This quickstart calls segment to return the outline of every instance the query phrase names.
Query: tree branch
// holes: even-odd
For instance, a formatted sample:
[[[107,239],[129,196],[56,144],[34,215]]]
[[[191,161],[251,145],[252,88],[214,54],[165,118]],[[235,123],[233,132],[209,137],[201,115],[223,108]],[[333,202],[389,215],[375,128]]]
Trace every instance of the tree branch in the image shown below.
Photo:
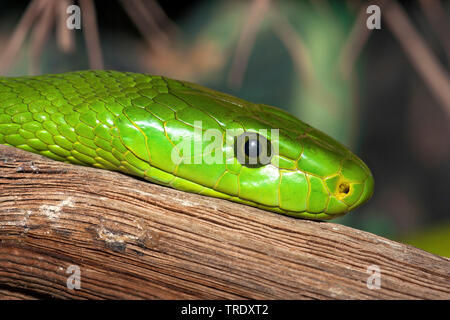
[[[267,299],[341,298],[346,299],[409,299],[413,298],[450,299],[450,259],[439,256],[365,232],[332,223],[322,223],[296,219],[221,200],[183,192],[163,187],[117,173],[61,163],[7,146],[0,146],[0,297],[13,299],[54,297],[61,298],[231,299],[240,298]],[[381,289],[369,290],[367,286],[367,267],[377,265],[381,271]],[[67,268],[72,265],[79,266],[81,273],[81,289],[67,289]]]

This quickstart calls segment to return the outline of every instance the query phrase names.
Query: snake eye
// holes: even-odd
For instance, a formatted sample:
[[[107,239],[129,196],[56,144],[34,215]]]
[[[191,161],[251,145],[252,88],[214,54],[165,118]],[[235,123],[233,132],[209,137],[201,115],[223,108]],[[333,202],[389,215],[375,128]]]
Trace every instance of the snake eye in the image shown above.
[[[259,134],[252,132],[245,132],[236,138],[235,147],[235,153],[238,160],[241,164],[250,167],[258,167],[263,166],[269,164],[273,155],[272,147],[270,141],[263,136]]]

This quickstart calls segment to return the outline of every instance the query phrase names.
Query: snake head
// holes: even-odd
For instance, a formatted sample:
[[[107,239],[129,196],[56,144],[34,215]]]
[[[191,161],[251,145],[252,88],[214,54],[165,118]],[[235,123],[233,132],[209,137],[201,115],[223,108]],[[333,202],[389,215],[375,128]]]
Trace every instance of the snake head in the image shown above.
[[[157,85],[166,85],[167,89],[159,93],[154,90],[142,89],[147,98],[136,97],[116,121],[119,137],[128,150],[127,157],[128,163],[134,160],[142,175],[151,181],[186,191],[222,198],[297,217],[320,220],[330,219],[344,214],[366,202],[373,192],[373,177],[367,165],[344,146],[320,131],[313,128],[286,112],[274,107],[253,103],[194,84],[162,78]],[[263,138],[259,144],[252,140],[252,136]],[[266,152],[264,162],[257,157]],[[256,156],[254,163],[247,163]]]
[[[237,118],[248,130],[261,131],[261,128],[278,128],[278,135],[274,138],[274,134],[265,136],[275,150],[270,163],[260,168],[259,174],[253,173],[253,180],[259,179],[259,185],[268,187],[272,184],[272,195],[277,195],[276,199],[261,187],[261,191],[252,193],[255,201],[262,199],[267,202],[272,198],[271,210],[298,217],[321,220],[330,219],[347,213],[368,201],[372,195],[374,187],[374,180],[371,171],[362,160],[343,145],[324,133],[310,126],[289,114],[277,108],[265,105],[256,105],[251,117]],[[246,172],[251,169],[244,169],[243,178],[245,179]],[[258,185],[253,184],[253,191]],[[248,197],[252,197],[249,192]]]

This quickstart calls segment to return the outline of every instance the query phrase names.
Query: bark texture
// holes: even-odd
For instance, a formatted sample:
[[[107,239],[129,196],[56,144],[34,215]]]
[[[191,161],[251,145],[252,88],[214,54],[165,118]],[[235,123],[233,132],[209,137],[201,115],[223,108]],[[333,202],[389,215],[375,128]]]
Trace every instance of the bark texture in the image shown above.
[[[301,220],[225,201],[187,193],[156,185],[117,173],[61,163],[7,146],[0,146],[0,299],[65,298],[111,299],[243,299],[450,299],[450,259],[442,257],[368,233],[333,223]],[[370,266],[378,267],[381,274],[380,288],[370,290],[367,285]],[[77,270],[80,271],[80,288],[69,289],[68,284],[77,286]]]

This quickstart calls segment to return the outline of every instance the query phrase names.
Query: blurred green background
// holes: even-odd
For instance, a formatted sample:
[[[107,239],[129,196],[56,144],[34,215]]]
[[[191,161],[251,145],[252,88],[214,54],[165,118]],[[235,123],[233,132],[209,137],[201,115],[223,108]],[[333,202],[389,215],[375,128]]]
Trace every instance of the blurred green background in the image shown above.
[[[102,68],[164,75],[175,78],[195,82],[253,101],[277,106],[290,112],[348,146],[366,162],[373,172],[376,184],[373,198],[367,204],[336,222],[410,244],[431,252],[450,257],[450,211],[449,207],[450,175],[450,105],[449,101],[450,25],[450,2],[436,0],[398,1],[270,1],[266,0],[236,1],[223,0],[174,2],[150,0],[79,0],[35,0],[31,1],[1,1],[0,6],[0,74],[12,76]],[[381,29],[370,30],[366,27],[367,7],[376,3],[381,6]],[[68,16],[67,7],[76,3],[81,9],[81,29],[69,30],[66,25]]]

